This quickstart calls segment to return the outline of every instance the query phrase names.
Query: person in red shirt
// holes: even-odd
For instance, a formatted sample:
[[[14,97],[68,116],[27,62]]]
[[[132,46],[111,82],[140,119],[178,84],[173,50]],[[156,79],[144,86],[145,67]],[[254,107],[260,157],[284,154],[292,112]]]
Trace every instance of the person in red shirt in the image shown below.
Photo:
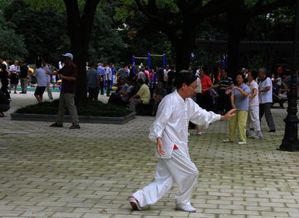
[[[202,102],[199,103],[201,107],[207,110],[212,110],[212,105],[211,96],[209,90],[212,88],[213,84],[211,79],[207,72],[207,68],[204,66],[201,71],[200,77],[202,88]]]

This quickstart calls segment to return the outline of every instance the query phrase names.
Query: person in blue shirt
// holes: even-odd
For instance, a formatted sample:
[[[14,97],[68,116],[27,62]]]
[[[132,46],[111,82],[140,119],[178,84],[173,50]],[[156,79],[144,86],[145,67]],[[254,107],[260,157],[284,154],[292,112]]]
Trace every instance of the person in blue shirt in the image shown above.
[[[100,81],[99,86],[101,96],[102,95],[104,95],[104,89],[105,75],[106,71],[105,68],[104,68],[102,63],[99,63],[97,69],[97,71],[100,77]]]
[[[231,102],[232,108],[236,109],[236,116],[232,118],[229,122],[229,135],[228,139],[225,139],[224,142],[233,142],[235,139],[237,129],[239,132],[239,140],[238,144],[242,145],[247,143],[246,132],[246,127],[248,114],[249,106],[249,96],[251,92],[250,88],[244,83],[245,78],[243,74],[239,72],[236,76],[236,85],[233,87],[231,95]]]

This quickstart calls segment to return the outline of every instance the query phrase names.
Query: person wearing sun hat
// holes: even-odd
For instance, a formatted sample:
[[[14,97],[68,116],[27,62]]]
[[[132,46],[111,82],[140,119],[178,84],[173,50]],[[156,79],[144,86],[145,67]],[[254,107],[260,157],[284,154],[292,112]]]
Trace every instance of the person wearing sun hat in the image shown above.
[[[72,121],[72,125],[68,128],[73,129],[80,129],[79,121],[78,116],[77,109],[75,103],[76,80],[77,80],[78,69],[76,65],[74,64],[73,59],[73,54],[69,53],[62,54],[64,67],[57,72],[58,76],[62,79],[61,91],[59,99],[59,103],[58,114],[56,122],[50,125],[50,127],[63,127],[63,119],[65,111],[66,107],[70,113]]]

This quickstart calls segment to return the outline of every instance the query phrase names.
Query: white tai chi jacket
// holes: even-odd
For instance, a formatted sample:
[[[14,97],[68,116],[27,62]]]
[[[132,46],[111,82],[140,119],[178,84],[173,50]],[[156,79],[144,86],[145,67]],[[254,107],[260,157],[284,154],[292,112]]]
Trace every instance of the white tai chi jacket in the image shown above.
[[[149,137],[151,141],[156,141],[159,136],[162,140],[165,153],[163,156],[159,155],[156,151],[156,156],[159,158],[171,158],[172,152],[175,145],[180,150],[189,155],[188,148],[188,138],[189,134],[188,131],[189,121],[195,124],[203,127],[208,128],[209,124],[213,122],[221,119],[221,115],[216,114],[212,112],[208,112],[200,107],[190,98],[184,99],[180,96],[176,90],[163,98],[159,105],[155,120],[150,129]]]

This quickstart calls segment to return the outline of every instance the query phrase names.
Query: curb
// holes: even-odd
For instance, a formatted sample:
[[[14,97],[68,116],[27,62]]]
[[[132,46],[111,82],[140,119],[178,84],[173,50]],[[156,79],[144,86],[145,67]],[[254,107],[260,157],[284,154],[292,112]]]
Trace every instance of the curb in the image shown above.
[[[125,116],[119,117],[113,117],[93,116],[79,116],[79,119],[80,123],[93,123],[114,124],[124,124],[135,118],[135,113],[133,112]],[[16,113],[12,113],[11,116],[11,120],[24,121],[36,121],[51,122],[55,122],[57,117],[57,115],[39,114],[30,114]],[[69,115],[65,115],[64,117],[64,121],[67,122],[71,122],[71,116]]]

